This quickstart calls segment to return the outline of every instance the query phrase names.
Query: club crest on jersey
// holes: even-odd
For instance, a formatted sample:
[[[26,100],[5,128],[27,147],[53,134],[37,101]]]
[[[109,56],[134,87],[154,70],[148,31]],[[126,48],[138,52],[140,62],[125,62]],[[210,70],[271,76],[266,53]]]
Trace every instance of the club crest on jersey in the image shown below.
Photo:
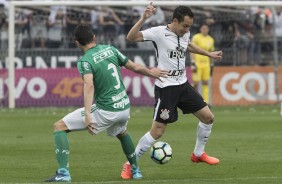
[[[160,118],[164,120],[167,120],[169,117],[169,113],[170,111],[166,109],[161,109],[162,114],[161,112],[160,117]]]

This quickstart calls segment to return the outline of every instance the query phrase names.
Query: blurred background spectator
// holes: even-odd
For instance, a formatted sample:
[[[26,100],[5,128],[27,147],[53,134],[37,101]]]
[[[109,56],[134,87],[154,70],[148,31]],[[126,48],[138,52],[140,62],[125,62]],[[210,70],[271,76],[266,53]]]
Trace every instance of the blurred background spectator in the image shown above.
[[[269,21],[272,25],[273,23],[275,24],[274,33],[276,35],[278,42],[278,53],[282,54],[282,7],[278,7],[275,9],[276,13],[275,14],[271,14],[271,16],[269,16]],[[279,57],[281,64],[282,62],[282,58],[280,54],[280,59]]]
[[[101,27],[103,33],[101,42],[108,44],[114,43],[114,39],[116,39],[117,38],[119,34],[124,34],[123,31],[123,27],[124,23],[115,12],[112,8],[108,7],[102,7],[100,12],[99,15],[99,24]]]
[[[40,49],[49,49],[58,48],[63,49],[76,48],[73,36],[73,30],[77,24],[82,23],[91,24],[98,43],[111,44],[120,49],[125,49],[129,48],[136,49],[140,49],[146,51],[155,49],[151,43],[133,43],[126,41],[126,35],[130,29],[143,14],[145,6],[119,7],[110,6],[92,7],[66,6],[46,6],[36,7],[17,7],[15,14],[15,29],[16,49],[29,49],[33,48]],[[195,15],[194,19],[194,23],[190,30],[191,32],[191,37],[199,31],[199,25],[204,23],[208,25],[210,30],[210,34],[215,40],[215,48],[224,50],[224,58],[220,65],[261,65],[270,64],[273,60],[273,37],[272,30],[275,23],[275,34],[278,39],[279,53],[282,53],[282,12],[281,8],[277,8],[274,16],[268,7],[213,7],[193,6],[191,8]],[[161,7],[158,6],[156,12],[151,18],[147,20],[142,29],[146,29],[153,26],[166,25],[172,21],[172,15],[174,7],[165,6]],[[8,11],[9,1],[5,0],[0,0],[0,48],[3,50],[8,48]],[[43,0],[33,0],[37,2]],[[131,0],[134,1],[142,1],[140,0]]]
[[[8,2],[5,0],[0,0],[0,49],[7,49],[8,45]]]
[[[66,45],[63,44],[67,41],[65,36],[66,36],[65,32],[66,24],[66,7],[64,6],[51,6],[50,13],[47,23],[48,36],[47,45],[48,48],[58,48]]]

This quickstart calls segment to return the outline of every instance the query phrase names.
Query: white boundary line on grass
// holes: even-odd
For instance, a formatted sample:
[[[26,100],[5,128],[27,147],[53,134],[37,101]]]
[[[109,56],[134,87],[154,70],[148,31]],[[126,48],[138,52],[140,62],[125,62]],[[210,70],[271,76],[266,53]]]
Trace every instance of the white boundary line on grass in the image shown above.
[[[205,181],[223,181],[240,180],[257,180],[274,179],[282,179],[282,177],[251,177],[247,178],[232,178],[214,179],[186,179],[180,180],[182,179],[176,180],[137,180],[123,180],[109,181],[105,181],[87,182],[70,182],[73,184],[77,183],[82,184],[108,184],[125,183],[130,183],[130,181],[140,183],[171,183],[180,182]],[[7,184],[41,184],[41,182],[39,183],[4,183]],[[0,182],[0,184],[2,184],[2,182]]]

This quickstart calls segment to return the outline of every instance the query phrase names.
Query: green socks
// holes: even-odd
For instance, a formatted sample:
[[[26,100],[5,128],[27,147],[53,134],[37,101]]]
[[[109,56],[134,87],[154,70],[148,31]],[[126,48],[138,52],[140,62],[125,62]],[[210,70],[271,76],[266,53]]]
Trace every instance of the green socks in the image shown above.
[[[55,151],[57,160],[59,165],[59,169],[64,168],[68,170],[69,170],[69,143],[67,137],[67,133],[64,131],[56,131],[55,133],[54,131],[55,147]]]
[[[121,143],[123,150],[123,151],[125,154],[130,164],[132,169],[136,168],[138,167],[135,151],[134,145],[130,135],[128,134],[124,135],[126,136],[118,137]]]

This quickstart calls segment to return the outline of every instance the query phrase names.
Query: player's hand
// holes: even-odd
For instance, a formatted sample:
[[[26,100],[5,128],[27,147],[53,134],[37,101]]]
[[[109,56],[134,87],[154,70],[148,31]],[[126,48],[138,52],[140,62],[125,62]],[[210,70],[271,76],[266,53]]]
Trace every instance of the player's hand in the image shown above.
[[[223,55],[223,52],[221,51],[213,51],[215,52],[210,52],[210,57],[216,60],[221,60]]]
[[[155,15],[156,9],[153,5],[152,6],[153,2],[150,2],[150,3],[146,8],[144,13],[143,16],[144,19],[149,19],[147,18],[151,17],[154,13]]]
[[[161,77],[166,78],[167,78],[168,72],[167,70],[162,70],[158,68],[151,68],[150,70],[153,77],[161,81],[162,83],[163,81],[162,82]]]
[[[91,135],[94,135],[95,134],[94,130],[96,130],[95,125],[95,124],[96,123],[92,122],[91,118],[86,116],[85,119],[85,124],[86,128]]]
[[[94,123],[91,123],[86,126],[86,127],[88,131],[91,135],[95,135],[94,129],[95,130],[96,130],[95,125]]]

